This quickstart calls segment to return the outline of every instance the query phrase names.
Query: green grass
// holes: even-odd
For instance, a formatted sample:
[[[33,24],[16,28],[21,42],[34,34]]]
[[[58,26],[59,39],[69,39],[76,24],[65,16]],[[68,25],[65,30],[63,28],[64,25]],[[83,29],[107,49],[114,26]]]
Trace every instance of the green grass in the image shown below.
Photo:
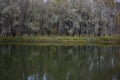
[[[77,36],[73,37],[67,36],[69,37],[65,36],[49,36],[51,37],[45,36],[37,36],[33,37],[35,36],[31,37],[25,36],[23,37],[5,37],[7,38],[0,37],[0,43],[19,43],[19,44],[23,43],[21,44],[25,43],[23,44],[27,43],[42,44],[89,44],[87,43],[94,44],[118,44],[116,45],[120,44],[120,38],[118,37],[111,37],[107,36],[101,37],[89,37],[85,36],[87,37],[79,36],[81,37]]]

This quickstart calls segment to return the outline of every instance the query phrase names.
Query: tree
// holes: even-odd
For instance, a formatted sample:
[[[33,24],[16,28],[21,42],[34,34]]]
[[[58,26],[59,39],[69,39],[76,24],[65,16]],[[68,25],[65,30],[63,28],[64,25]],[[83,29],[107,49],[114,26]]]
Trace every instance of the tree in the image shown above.
[[[31,35],[31,34],[38,35],[46,35],[46,34],[50,36],[51,34],[54,35],[79,35],[77,36],[84,35],[94,35],[99,36],[112,35],[118,34],[119,30],[120,30],[119,27],[119,16],[120,10],[119,12],[120,5],[119,7],[120,2],[112,0],[45,0],[47,1],[41,0],[0,0],[0,34],[6,36],[17,36],[21,35],[22,36],[26,34]],[[116,3],[116,7],[115,5]]]
[[[16,27],[15,25],[19,25],[19,21],[20,21],[20,14],[21,14],[19,5],[15,4],[5,7],[2,12],[2,15],[3,15],[3,20],[4,22],[3,22],[3,29],[5,29],[5,32],[3,32],[3,35],[5,35],[5,36],[10,36],[12,34],[12,36],[15,36],[16,35],[16,33],[14,28]],[[19,30],[19,29],[18,30]],[[3,30],[4,31],[4,30]]]

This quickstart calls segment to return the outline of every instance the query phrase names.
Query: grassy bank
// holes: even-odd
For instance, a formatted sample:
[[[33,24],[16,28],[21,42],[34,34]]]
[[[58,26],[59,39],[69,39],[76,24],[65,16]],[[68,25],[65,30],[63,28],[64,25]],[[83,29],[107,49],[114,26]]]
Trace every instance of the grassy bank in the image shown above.
[[[107,37],[109,36],[101,37],[82,37],[84,36],[78,37],[79,36],[73,37],[67,37],[63,36],[59,37],[53,36],[47,37],[49,36],[44,36],[40,37],[42,36],[30,37],[26,36],[24,37],[10,37],[2,38],[1,36],[0,41],[0,43],[34,43],[39,44],[37,43],[41,44],[45,44],[43,43],[50,44],[54,43],[57,44],[82,44],[86,43],[86,44],[90,43],[94,44],[92,43],[97,44],[120,44],[120,38],[118,37]]]

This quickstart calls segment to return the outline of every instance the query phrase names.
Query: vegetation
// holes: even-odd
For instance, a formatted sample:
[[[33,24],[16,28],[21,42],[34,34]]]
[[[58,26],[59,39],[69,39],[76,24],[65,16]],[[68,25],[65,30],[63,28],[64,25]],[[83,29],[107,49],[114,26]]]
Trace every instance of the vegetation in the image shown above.
[[[58,36],[60,37],[53,36],[47,37],[49,36],[35,36],[29,37],[23,36],[25,37],[4,37],[0,38],[0,43],[9,44],[22,44],[20,43],[24,44],[28,44],[26,45],[33,43],[35,45],[40,45],[38,44],[45,45],[64,45],[62,44],[67,45],[83,45],[91,43],[93,44],[104,45],[118,45],[120,44],[119,40],[120,42],[120,38],[116,37],[111,37],[107,36],[101,37],[91,37],[85,36],[87,37],[79,36],[81,37],[75,36],[76,37],[64,36]]]
[[[69,36],[67,35],[76,36],[110,36],[119,35],[120,29],[120,10],[119,12],[120,6],[120,1],[118,0],[0,0],[0,36],[3,37],[11,37],[28,35],[29,36],[33,35],[36,36],[36,35],[41,36],[48,35],[48,36],[52,35],[57,36]]]

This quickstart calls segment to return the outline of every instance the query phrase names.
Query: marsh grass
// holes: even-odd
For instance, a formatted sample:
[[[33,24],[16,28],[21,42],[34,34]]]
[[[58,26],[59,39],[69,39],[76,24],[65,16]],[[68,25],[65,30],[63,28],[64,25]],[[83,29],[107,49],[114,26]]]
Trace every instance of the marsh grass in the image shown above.
[[[87,43],[102,44],[120,44],[120,38],[118,36],[114,36],[110,37],[111,36],[96,37],[81,36],[80,37],[76,36],[75,37],[67,36],[48,36],[50,37],[46,36],[34,36],[30,37],[26,36],[22,37],[16,36],[18,37],[5,37],[7,38],[0,37],[0,43],[36,43],[37,45],[37,43],[41,44],[45,43],[46,44],[54,43],[55,44],[82,44],[86,43],[87,45]]]

